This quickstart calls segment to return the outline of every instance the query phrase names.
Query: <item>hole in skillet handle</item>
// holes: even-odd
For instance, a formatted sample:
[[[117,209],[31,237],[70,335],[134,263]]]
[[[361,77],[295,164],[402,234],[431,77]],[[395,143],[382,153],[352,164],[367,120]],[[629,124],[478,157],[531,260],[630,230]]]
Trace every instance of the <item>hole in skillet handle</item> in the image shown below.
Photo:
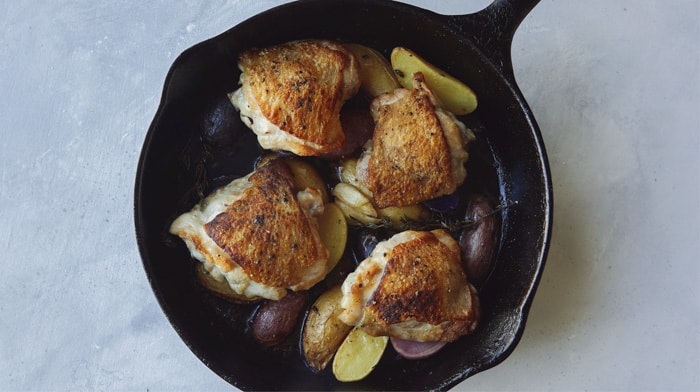
[[[516,30],[524,19],[540,0],[495,0],[487,7],[476,13],[464,15],[447,16],[446,23],[472,41],[493,63],[508,80],[515,85],[515,80],[512,67],[511,52],[512,40]]]

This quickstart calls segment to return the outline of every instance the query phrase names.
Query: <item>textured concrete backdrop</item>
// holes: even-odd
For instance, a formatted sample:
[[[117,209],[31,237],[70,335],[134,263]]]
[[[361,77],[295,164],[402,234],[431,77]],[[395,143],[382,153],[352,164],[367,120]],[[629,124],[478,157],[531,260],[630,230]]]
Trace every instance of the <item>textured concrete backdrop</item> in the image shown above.
[[[499,390],[700,389],[699,372],[699,169],[699,3],[695,0],[624,0],[542,1],[523,23],[514,40],[513,59],[517,79],[539,122],[550,156],[555,194],[555,221],[550,256],[523,339],[511,357],[502,364],[459,385],[459,390]],[[283,1],[77,1],[57,0],[34,2],[5,0],[0,7],[0,250],[0,390],[226,390],[230,387],[200,362],[175,334],[153,296],[140,262],[133,227],[133,185],[140,148],[158,104],[165,75],[179,52]],[[449,1],[413,0],[415,4],[444,13],[468,13],[482,8],[488,1],[454,0]]]

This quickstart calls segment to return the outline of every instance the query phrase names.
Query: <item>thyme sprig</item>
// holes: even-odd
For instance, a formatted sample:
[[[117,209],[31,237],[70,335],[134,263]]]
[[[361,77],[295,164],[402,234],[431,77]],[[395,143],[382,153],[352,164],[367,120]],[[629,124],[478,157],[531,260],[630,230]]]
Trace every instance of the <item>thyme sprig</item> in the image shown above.
[[[459,219],[444,213],[434,213],[430,218],[417,220],[403,216],[398,224],[388,217],[383,218],[379,223],[363,222],[353,216],[348,217],[353,221],[354,225],[365,227],[371,229],[389,229],[399,231],[413,230],[420,231],[428,231],[438,229],[444,229],[450,232],[455,232],[475,226],[483,219],[518,204],[518,201],[512,200],[505,200],[488,213],[475,219],[471,219],[467,217]]]

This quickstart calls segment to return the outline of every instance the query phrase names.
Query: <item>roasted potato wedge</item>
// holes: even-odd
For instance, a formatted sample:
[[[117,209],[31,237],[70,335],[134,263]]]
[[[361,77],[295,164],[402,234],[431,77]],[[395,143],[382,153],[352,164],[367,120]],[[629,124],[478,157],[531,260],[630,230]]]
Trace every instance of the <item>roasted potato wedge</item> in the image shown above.
[[[473,90],[462,82],[438,68],[421,57],[411,50],[401,47],[395,47],[391,54],[391,64],[402,86],[409,89],[413,88],[413,74],[420,71],[423,75],[427,84],[441,102],[444,108],[456,115],[464,115],[472,112],[478,107],[478,102],[477,97]]]
[[[329,202],[329,193],[324,180],[318,173],[314,166],[307,162],[299,159],[291,158],[285,158],[294,175],[295,187],[297,191],[305,190],[307,188],[317,189],[321,194],[324,204]]]
[[[335,286],[322,294],[314,303],[311,307],[304,324],[302,332],[302,348],[305,359],[310,368],[318,372],[325,368],[337,350],[352,328],[339,320],[337,316],[342,310],[340,303],[342,296],[342,292],[340,286]]]
[[[361,91],[372,98],[384,93],[390,92],[401,86],[395,75],[389,62],[382,54],[375,50],[366,46],[358,44],[349,43],[343,45],[356,57],[360,64]]]
[[[348,231],[345,216],[340,208],[335,203],[329,203],[324,206],[324,212],[319,218],[319,231],[321,240],[329,251],[328,271],[331,271],[337,264],[343,255],[347,241]]]
[[[420,204],[418,204],[400,207],[389,207],[378,210],[380,217],[390,220],[392,227],[399,227],[406,221],[420,221],[430,217],[430,212],[426,207]]]
[[[220,281],[214,278],[202,263],[198,263],[195,267],[195,276],[198,282],[204,287],[217,295],[233,302],[240,303],[256,302],[260,300],[260,298],[249,298],[233,291],[228,284],[225,279]]]
[[[333,372],[336,378],[342,382],[349,382],[361,380],[371,372],[380,360],[387,345],[389,338],[386,336],[375,337],[368,334],[360,328],[357,327],[352,329],[340,346],[337,351],[333,361]]]

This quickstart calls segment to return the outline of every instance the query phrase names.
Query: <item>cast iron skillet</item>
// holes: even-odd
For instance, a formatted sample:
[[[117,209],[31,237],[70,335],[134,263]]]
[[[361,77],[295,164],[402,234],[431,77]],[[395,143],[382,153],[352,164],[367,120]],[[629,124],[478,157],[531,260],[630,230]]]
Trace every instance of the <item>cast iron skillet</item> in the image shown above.
[[[446,16],[396,2],[371,0],[308,0],[287,4],[256,15],[220,35],[190,48],[179,56],[167,75],[161,103],[146,137],[138,167],[135,189],[135,222],[138,245],[150,284],[167,318],[192,352],[221,377],[242,390],[292,390],[371,389],[387,390],[448,389],[473,374],[497,365],[511,353],[521,336],[546,257],[552,218],[552,190],[545,150],[537,124],[514,79],[510,55],[511,41],[516,28],[538,0],[498,0],[479,13],[459,16]],[[387,55],[394,46],[406,46],[471,86],[480,98],[478,110],[464,120],[477,130],[479,141],[472,147],[467,169],[469,174],[463,193],[477,191],[514,204],[502,211],[500,248],[497,262],[488,281],[480,289],[483,317],[478,331],[451,344],[431,358],[415,361],[400,359],[390,346],[374,372],[361,382],[345,384],[336,381],[329,369],[317,375],[307,369],[295,348],[278,350],[262,349],[245,332],[253,306],[230,305],[200,288],[193,279],[193,262],[181,241],[166,232],[175,216],[189,209],[205,194],[223,181],[250,173],[255,158],[262,152],[251,132],[243,126],[225,96],[236,88],[239,74],[235,59],[242,50],[305,38],[326,38],[369,45]]]

